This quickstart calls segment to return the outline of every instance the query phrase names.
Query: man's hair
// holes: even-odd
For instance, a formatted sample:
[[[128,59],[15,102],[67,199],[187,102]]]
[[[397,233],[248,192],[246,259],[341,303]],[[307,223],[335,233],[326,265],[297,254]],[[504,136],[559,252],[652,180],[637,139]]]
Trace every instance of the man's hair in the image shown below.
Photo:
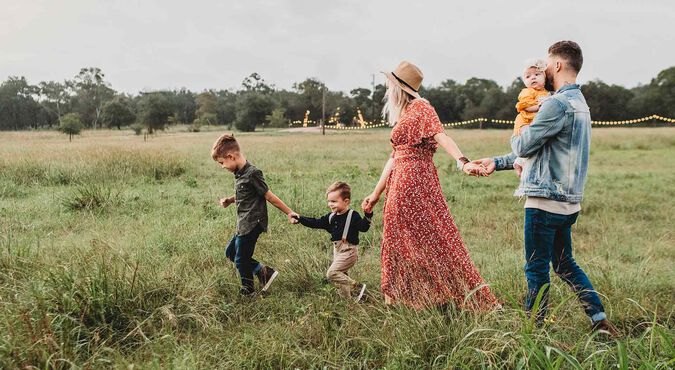
[[[240,148],[238,143],[233,134],[222,134],[216,141],[213,146],[211,154],[213,159],[217,161],[217,158],[223,158],[227,155],[234,152],[239,152]]]
[[[548,50],[549,55],[556,57],[559,57],[566,60],[569,67],[577,73],[580,71],[583,64],[583,57],[582,52],[580,46],[576,42],[570,41],[559,41],[550,46]]]
[[[351,199],[351,190],[350,185],[345,182],[343,182],[337,181],[330,185],[326,191],[327,196],[331,192],[339,191],[339,194],[342,199]]]

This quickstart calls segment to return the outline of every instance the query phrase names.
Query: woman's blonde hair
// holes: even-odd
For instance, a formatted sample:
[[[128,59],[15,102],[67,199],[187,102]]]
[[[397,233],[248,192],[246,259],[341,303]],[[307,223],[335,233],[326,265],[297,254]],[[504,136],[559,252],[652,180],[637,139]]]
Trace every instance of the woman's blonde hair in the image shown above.
[[[387,89],[383,99],[384,103],[382,111],[382,117],[387,120],[390,126],[394,126],[398,121],[401,114],[413,98],[413,97],[402,89],[396,84],[387,79],[386,84]]]

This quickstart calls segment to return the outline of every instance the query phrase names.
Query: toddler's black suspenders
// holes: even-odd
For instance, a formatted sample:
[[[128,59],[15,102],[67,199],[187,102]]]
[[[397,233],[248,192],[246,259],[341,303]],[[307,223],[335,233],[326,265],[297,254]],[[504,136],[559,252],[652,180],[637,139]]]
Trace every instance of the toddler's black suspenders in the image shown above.
[[[347,214],[347,220],[346,220],[343,232],[341,241],[346,243],[353,213],[353,209],[350,209]],[[329,217],[329,224],[331,223],[333,218],[335,214],[335,212],[333,212]]]

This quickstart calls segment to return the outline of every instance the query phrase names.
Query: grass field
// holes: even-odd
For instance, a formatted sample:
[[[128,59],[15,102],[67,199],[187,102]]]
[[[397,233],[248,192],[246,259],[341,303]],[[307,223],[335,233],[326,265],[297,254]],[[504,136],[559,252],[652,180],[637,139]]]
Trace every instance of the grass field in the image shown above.
[[[675,128],[594,129],[589,179],[580,217],[573,231],[576,257],[602,295],[609,316],[622,333],[616,340],[591,335],[581,307],[565,284],[554,276],[551,300],[553,316],[542,329],[534,327],[519,308],[524,292],[522,232],[523,200],[512,197],[518,179],[510,171],[479,179],[466,177],[454,170],[447,154],[437,154],[436,160],[446,198],[475,263],[504,305],[504,311],[486,314],[411,310],[383,305],[379,290],[379,244],[381,232],[381,204],[376,208],[375,227],[362,238],[361,257],[352,274],[372,288],[366,304],[342,302],[322,278],[330,261],[328,234],[288,224],[280,212],[270,207],[270,230],[260,238],[255,255],[282,272],[268,296],[251,301],[239,297],[236,270],[224,257],[223,248],[235,229],[235,208],[219,209],[217,199],[232,193],[234,179],[209,158],[211,145],[220,132],[162,133],[146,141],[128,132],[109,131],[87,132],[70,143],[65,135],[48,132],[0,133],[0,368],[201,368],[611,368],[673,368],[675,364],[675,236],[673,232],[675,193]],[[389,152],[388,130],[321,135],[269,132],[238,135],[249,160],[262,169],[272,190],[298,213],[317,216],[327,212],[323,191],[333,180],[350,182],[356,207],[373,188]],[[506,153],[509,130],[448,130],[469,158]]]

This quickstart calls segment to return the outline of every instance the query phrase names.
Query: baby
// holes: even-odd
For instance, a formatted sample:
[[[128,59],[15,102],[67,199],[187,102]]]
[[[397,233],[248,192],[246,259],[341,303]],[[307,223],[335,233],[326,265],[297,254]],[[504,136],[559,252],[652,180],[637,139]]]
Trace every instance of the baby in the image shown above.
[[[514,130],[514,135],[518,136],[523,128],[531,124],[538,111],[541,103],[551,95],[545,88],[545,76],[546,62],[538,59],[528,61],[522,77],[524,83],[526,87],[520,92],[516,106],[518,113],[515,121]],[[514,167],[520,177],[525,160],[524,158],[517,158]]]

